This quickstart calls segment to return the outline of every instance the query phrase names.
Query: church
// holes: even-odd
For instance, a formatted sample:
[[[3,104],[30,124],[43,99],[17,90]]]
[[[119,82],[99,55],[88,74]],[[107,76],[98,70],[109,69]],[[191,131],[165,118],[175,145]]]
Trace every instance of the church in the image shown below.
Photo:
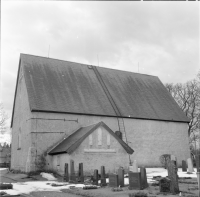
[[[83,163],[84,171],[90,173],[95,169],[99,169],[103,164],[108,172],[114,172],[120,167],[127,169],[135,159],[139,166],[152,167],[157,167],[162,166],[158,158],[164,154],[172,154],[176,156],[180,165],[181,161],[190,157],[188,135],[187,131],[189,121],[160,80],[159,77],[84,64],[25,54],[21,54],[20,57],[15,92],[11,123],[12,135],[11,158],[11,169],[19,170],[28,172],[37,170],[39,161],[41,157],[45,158],[45,164],[44,168],[56,170],[59,174],[64,174],[64,164],[73,160],[77,169],[79,163]]]

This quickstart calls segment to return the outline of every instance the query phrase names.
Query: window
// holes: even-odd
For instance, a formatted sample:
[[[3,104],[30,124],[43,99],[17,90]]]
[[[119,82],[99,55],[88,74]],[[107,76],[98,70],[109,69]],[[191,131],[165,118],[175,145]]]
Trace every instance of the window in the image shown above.
[[[18,138],[18,150],[22,149],[21,148],[21,128],[19,129]]]
[[[92,138],[92,134],[90,134],[89,137],[89,145],[91,149],[93,144]]]
[[[98,146],[101,146],[102,144],[102,129],[100,128],[98,128]]]
[[[60,155],[57,155],[57,166],[60,166]]]
[[[107,137],[107,147],[109,150],[110,146],[110,134],[108,132]]]

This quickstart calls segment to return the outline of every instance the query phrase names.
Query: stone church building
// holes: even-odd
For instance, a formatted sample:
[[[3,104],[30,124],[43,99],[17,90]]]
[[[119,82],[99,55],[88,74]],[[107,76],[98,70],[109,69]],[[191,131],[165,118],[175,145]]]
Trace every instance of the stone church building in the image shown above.
[[[172,154],[176,156],[180,165],[181,160],[190,158],[188,136],[187,132],[189,120],[187,118],[161,82],[158,77],[83,64],[30,55],[21,54],[19,64],[15,93],[11,125],[12,130],[11,163],[11,168],[26,171],[32,171],[37,169],[41,157],[45,158],[46,162],[45,168],[57,170],[59,173],[63,173],[64,167],[64,163],[69,163],[70,159],[74,159],[76,169],[79,163],[83,163],[85,171],[91,172],[95,169],[100,169],[100,165],[104,165],[107,171],[113,172],[121,166],[126,169],[133,160],[137,160],[139,166],[143,165],[147,167],[152,167],[161,166],[159,158],[162,154]]]

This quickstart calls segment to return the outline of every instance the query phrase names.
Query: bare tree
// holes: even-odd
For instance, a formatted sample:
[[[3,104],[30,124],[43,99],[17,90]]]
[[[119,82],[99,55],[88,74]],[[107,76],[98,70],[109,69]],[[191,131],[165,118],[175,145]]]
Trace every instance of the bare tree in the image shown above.
[[[5,111],[2,103],[0,103],[0,134],[4,134],[5,133],[7,129],[6,125],[6,121],[8,118],[8,116]]]
[[[195,79],[187,82],[188,83],[183,84],[179,83],[175,84],[171,83],[165,84],[166,87],[179,106],[183,111],[189,119],[190,121],[188,129],[188,134],[190,138],[190,143],[194,143],[196,147],[196,143],[199,138],[198,125],[200,119],[198,118],[200,114],[200,71],[199,71]]]

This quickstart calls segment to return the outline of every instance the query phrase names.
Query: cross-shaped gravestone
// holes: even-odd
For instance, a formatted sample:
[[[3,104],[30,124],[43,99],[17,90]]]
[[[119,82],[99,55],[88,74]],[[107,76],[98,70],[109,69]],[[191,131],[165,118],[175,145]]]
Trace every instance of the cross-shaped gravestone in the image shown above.
[[[169,160],[167,164],[168,176],[171,181],[170,189],[171,193],[175,194],[179,193],[178,177],[177,172],[178,170],[176,165],[174,161]]]

